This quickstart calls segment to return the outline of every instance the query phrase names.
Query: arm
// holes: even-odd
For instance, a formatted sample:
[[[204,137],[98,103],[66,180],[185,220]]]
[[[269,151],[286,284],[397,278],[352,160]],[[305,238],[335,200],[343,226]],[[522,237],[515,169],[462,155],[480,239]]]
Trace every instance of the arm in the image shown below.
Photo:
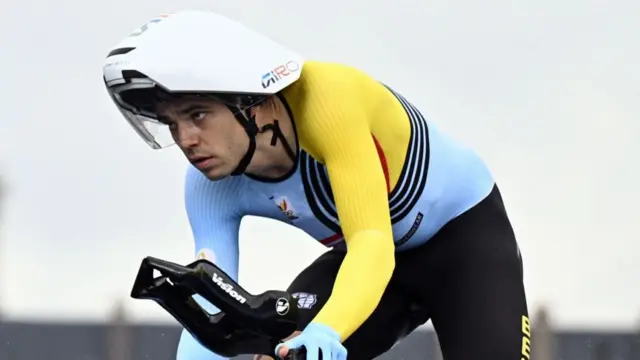
[[[238,210],[239,206],[239,188],[237,182],[232,184],[214,183],[205,178],[199,171],[190,167],[186,176],[185,203],[188,217],[194,237],[196,258],[204,258],[216,264],[236,281],[238,276],[238,262],[239,256],[238,237],[241,215]],[[213,353],[198,343],[187,331],[183,329],[177,351],[177,360],[221,360],[225,358]],[[196,294],[193,298],[206,310],[211,313],[215,313],[219,311],[216,307]]]
[[[337,71],[340,76],[322,80],[327,85],[318,85],[319,97],[330,92],[332,99],[346,99],[342,101],[318,104],[325,109],[324,120],[311,125],[315,133],[313,147],[323,159],[328,171],[340,222],[347,247],[347,254],[338,272],[330,298],[312,322],[324,324],[336,331],[343,342],[370,316],[377,306],[391,278],[395,265],[395,252],[388,200],[387,184],[368,121],[369,117],[366,104],[375,99],[364,99],[359,87],[344,81],[354,75],[350,71],[343,74]]]

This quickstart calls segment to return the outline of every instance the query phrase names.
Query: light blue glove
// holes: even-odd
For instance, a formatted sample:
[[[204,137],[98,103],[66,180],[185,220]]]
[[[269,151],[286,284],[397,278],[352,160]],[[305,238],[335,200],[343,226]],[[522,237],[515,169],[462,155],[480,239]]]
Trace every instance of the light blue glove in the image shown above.
[[[276,354],[281,346],[286,346],[290,349],[305,347],[307,351],[306,360],[319,360],[319,350],[322,351],[322,360],[346,360],[347,356],[347,351],[340,341],[340,335],[330,327],[323,324],[311,322],[298,336],[278,345],[275,350]]]

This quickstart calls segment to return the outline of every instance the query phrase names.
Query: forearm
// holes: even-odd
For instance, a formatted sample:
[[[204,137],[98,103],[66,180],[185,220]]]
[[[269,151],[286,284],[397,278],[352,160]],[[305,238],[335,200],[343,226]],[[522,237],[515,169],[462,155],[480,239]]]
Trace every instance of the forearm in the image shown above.
[[[204,347],[196,340],[192,336],[187,330],[183,330],[180,338],[177,350],[176,356],[176,360],[228,360],[228,358],[218,355],[210,351]]]
[[[371,231],[355,233],[348,243],[348,252],[338,272],[330,298],[313,321],[327,325],[339,333],[343,342],[374,312],[391,278],[395,264],[394,244],[385,232]]]
[[[176,360],[227,360],[227,358],[216,354],[210,351],[199,343],[186,329],[183,329],[179,342],[176,355]],[[215,313],[219,311],[216,307],[199,295],[193,295],[194,300],[208,312]]]

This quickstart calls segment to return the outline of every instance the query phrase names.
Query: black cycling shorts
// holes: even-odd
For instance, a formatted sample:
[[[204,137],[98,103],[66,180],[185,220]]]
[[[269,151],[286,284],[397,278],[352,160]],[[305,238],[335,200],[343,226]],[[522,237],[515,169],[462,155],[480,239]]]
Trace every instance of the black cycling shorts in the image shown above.
[[[474,207],[448,223],[427,243],[416,248],[397,253],[394,274],[376,310],[362,326],[344,342],[350,360],[372,359],[385,352],[400,339],[430,319],[438,336],[444,360],[529,360],[530,331],[520,252],[498,188],[494,187],[490,195]],[[330,295],[336,275],[344,257],[344,252],[333,250],[325,253],[299,274],[287,291],[296,293],[301,314],[300,331],[313,319]]]

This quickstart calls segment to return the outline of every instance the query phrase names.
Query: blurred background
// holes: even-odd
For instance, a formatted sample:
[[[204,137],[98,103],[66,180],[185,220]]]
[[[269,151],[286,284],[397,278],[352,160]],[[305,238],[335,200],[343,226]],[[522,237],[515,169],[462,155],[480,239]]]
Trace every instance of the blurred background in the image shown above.
[[[501,187],[525,260],[525,277],[533,326],[533,360],[640,360],[640,217],[637,205],[640,201],[640,144],[640,2],[633,0],[520,0],[455,1],[373,0],[338,1],[248,0],[221,1],[113,0],[106,2],[71,0],[8,0],[0,17],[0,102],[4,115],[0,117],[0,176],[2,180],[0,220],[0,360],[173,360],[179,331],[176,323],[153,302],[132,300],[128,295],[141,258],[151,255],[183,263],[192,261],[194,248],[183,205],[184,159],[177,148],[150,151],[121,117],[102,86],[101,64],[108,51],[132,30],[158,14],[183,9],[210,9],[234,18],[315,59],[341,62],[362,68],[401,92],[444,130],[477,149],[491,167]],[[247,217],[242,221],[240,283],[253,292],[286,287],[300,270],[325,250],[300,231],[276,222]],[[439,359],[437,340],[429,324],[394,349],[385,359]],[[261,266],[261,260],[282,251],[298,254],[278,263]]]

